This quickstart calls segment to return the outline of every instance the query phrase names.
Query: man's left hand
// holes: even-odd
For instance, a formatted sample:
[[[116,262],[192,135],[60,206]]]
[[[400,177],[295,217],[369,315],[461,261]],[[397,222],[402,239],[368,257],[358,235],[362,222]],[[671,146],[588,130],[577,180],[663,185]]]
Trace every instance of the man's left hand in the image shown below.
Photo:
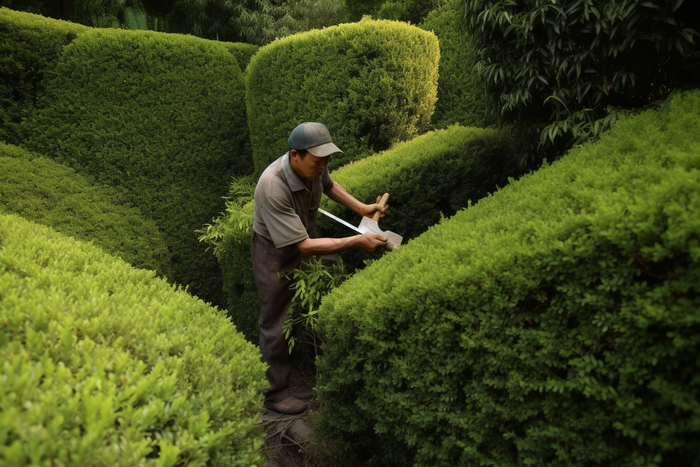
[[[388,204],[383,205],[379,204],[381,200],[381,196],[377,196],[376,203],[367,205],[364,206],[362,215],[368,217],[373,217],[378,210],[380,213],[379,219],[385,217],[385,213],[389,206]]]

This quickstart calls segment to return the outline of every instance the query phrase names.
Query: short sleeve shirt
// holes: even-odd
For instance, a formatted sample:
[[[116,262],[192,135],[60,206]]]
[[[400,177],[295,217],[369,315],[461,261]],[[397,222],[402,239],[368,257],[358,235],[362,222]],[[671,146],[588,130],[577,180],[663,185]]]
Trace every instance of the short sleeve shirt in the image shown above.
[[[330,190],[333,186],[333,180],[326,168],[319,179],[311,183],[311,189],[307,189],[305,185],[292,169],[288,152],[271,164],[262,174],[257,184],[254,196],[254,218],[253,229],[256,234],[273,242],[276,248],[280,248],[297,243],[311,237],[315,237],[315,223],[321,197],[324,191]]]

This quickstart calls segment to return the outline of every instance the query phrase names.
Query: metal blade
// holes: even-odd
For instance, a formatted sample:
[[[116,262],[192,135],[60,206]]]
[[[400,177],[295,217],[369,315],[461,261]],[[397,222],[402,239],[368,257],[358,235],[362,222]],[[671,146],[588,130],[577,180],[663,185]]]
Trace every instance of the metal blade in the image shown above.
[[[372,219],[368,217],[363,217],[361,222],[359,226],[359,231],[366,232],[371,232],[376,234],[381,235],[387,238],[389,243],[391,243],[397,246],[401,245],[403,237],[393,232],[389,231],[382,231],[379,227],[377,222]]]
[[[356,232],[363,234],[367,231],[366,230],[364,231],[343,220],[328,212],[324,210],[319,208],[318,211],[330,218],[351,229]]]

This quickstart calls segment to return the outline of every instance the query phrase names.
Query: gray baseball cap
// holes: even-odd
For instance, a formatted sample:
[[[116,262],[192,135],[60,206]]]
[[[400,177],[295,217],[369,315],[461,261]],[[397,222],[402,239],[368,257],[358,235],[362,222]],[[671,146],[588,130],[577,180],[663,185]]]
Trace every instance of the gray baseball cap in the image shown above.
[[[325,157],[337,152],[342,152],[336,145],[332,143],[331,137],[326,126],[320,123],[312,122],[307,122],[299,125],[292,131],[288,141],[289,149],[303,150],[307,150],[313,155],[317,157]]]

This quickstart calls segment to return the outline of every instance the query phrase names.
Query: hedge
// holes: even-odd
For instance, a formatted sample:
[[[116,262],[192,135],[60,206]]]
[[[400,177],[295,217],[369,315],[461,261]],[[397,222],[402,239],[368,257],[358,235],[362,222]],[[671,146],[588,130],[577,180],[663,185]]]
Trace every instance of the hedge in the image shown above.
[[[0,135],[0,139],[17,145],[21,142],[20,125],[21,120],[29,115],[35,106],[37,94],[42,87],[42,81],[60,55],[64,46],[72,42],[79,34],[90,29],[84,26],[28,13],[23,13],[0,7],[0,72]]]
[[[332,169],[387,148],[397,141],[409,139],[419,133],[429,122],[435,104],[439,55],[438,42],[433,34],[407,24],[390,21],[374,21],[367,19],[357,23],[345,24],[286,37],[261,48],[251,60],[246,73],[246,100],[256,174],[260,174],[269,164],[287,151],[289,134],[300,122],[319,121],[327,126],[334,141],[345,153],[334,155],[328,166]]]
[[[326,344],[318,364],[317,390],[324,407],[317,428],[345,459],[374,460],[377,465],[447,466],[586,465],[651,466],[699,464],[697,441],[700,430],[699,347],[700,343],[700,91],[673,99],[667,106],[622,121],[597,143],[572,150],[561,160],[511,184],[438,225],[400,249],[363,270],[326,297],[319,311],[319,330]]]
[[[418,236],[445,215],[450,215],[507,183],[508,177],[517,175],[517,165],[511,158],[510,143],[494,130],[488,130],[455,126],[449,129],[431,132],[404,143],[397,144],[392,149],[338,169],[331,176],[362,202],[374,202],[376,196],[388,191],[390,208],[385,218],[380,221],[380,227],[385,230],[391,230],[403,236],[405,240]],[[209,231],[207,242],[213,245],[224,275],[224,287],[227,297],[227,306],[233,320],[249,339],[257,341],[257,317],[259,312],[257,290],[253,281],[250,254],[250,230],[253,220],[252,194],[256,184],[250,179],[232,184],[226,215],[216,220]],[[319,235],[330,237],[348,237],[356,233],[318,214]],[[363,267],[365,262],[381,257],[382,252],[372,254],[354,248],[342,254],[345,262],[352,270]],[[360,219],[353,213],[323,196],[321,204],[323,208],[357,225]]]
[[[0,432],[0,465],[53,465],[176,466],[191,465],[262,466],[263,432],[257,427],[265,378],[258,350],[246,342],[219,310],[156,277],[152,271],[135,269],[99,248],[62,235],[14,215],[1,214],[0,219],[0,313],[4,322],[0,329]]]
[[[145,219],[140,211],[125,201],[124,194],[113,188],[93,183],[73,170],[46,157],[34,155],[19,147],[0,143],[0,211],[17,214],[26,219],[49,226],[61,233],[85,241],[92,241],[106,251],[123,259],[135,267],[155,270],[162,277],[171,276],[170,256],[163,236],[153,221]]]
[[[252,172],[245,112],[243,76],[237,62],[242,57],[232,46],[187,36],[141,31],[95,29],[82,34],[66,48],[49,79],[34,116],[24,123],[29,136],[25,144],[27,148],[49,156],[108,185],[125,187],[133,203],[164,232],[175,271],[171,279],[190,288],[191,292],[216,304],[222,304],[220,271],[215,261],[197,241],[195,230],[223,209],[223,197],[232,175]]]
[[[431,121],[431,128],[443,128],[456,123],[466,126],[485,127],[495,123],[493,116],[489,115],[484,86],[474,68],[477,58],[469,37],[461,24],[461,15],[455,0],[431,12],[418,27],[433,32],[438,37],[440,49],[439,75],[437,93],[437,101]]]

